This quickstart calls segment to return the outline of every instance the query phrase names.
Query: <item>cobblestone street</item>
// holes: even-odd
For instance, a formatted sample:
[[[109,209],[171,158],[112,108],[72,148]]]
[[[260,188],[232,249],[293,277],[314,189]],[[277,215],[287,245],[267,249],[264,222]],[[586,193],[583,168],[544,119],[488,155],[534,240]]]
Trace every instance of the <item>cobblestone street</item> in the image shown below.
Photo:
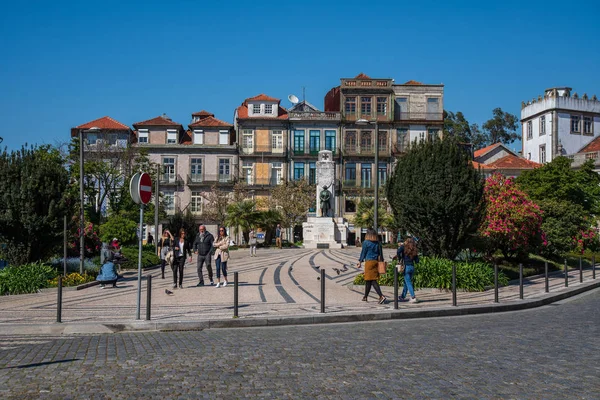
[[[600,290],[596,290],[549,306],[526,311],[459,317],[380,322],[270,328],[222,329],[182,332],[153,332],[82,336],[2,336],[0,344],[0,397],[13,399],[38,398],[205,398],[493,398],[596,399],[600,397],[600,348],[598,341],[600,330]]]

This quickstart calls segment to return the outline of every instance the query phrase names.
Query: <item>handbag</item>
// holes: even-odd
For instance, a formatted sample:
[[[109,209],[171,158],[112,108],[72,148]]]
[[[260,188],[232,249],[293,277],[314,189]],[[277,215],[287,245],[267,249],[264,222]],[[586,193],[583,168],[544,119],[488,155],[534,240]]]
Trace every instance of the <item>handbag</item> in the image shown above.
[[[380,256],[378,262],[378,273],[381,274],[386,274],[387,268],[387,261],[386,263],[383,259],[382,251],[382,247],[380,247]]]
[[[402,274],[405,272],[405,268],[404,257],[401,257],[398,262],[397,266],[398,270],[399,273]]]

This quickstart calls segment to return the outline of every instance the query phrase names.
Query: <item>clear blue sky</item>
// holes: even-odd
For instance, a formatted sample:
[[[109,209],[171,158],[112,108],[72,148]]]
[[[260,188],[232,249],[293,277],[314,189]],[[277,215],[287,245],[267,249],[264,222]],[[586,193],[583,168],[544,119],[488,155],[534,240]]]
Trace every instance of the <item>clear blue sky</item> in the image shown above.
[[[492,2],[478,1],[300,1],[296,2],[200,1],[55,1],[5,2],[0,18],[0,108],[2,145],[14,150],[26,143],[54,143],[68,141],[70,128],[107,114],[128,125],[165,113],[186,127],[191,113],[206,108],[219,118],[232,123],[234,109],[246,98],[262,93],[282,99],[282,105],[288,107],[287,94],[294,93],[300,97],[305,86],[307,100],[322,109],[324,94],[343,77],[352,77],[362,72],[372,77],[389,77],[400,83],[413,79],[426,83],[444,83],[446,110],[462,111],[470,122],[483,123],[497,106],[520,116],[520,101],[536,97],[550,86],[571,86],[577,93],[600,94],[600,43],[599,2],[517,1]]]

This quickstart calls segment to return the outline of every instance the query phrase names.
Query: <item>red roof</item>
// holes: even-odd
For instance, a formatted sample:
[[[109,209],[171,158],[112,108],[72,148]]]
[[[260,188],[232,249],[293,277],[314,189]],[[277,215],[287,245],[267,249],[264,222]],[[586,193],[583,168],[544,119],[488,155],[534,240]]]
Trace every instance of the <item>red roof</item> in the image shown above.
[[[214,114],[204,110],[202,110],[198,112],[192,114],[193,117],[197,116],[202,117],[214,117]]]
[[[109,130],[130,130],[129,127],[119,122],[108,116],[104,116],[104,117],[94,120],[78,126],[74,129],[86,129],[97,128]]]
[[[413,80],[410,80],[406,82],[405,85],[423,85],[423,83]]]
[[[260,115],[255,117],[249,117],[248,114],[248,108],[247,106],[244,102],[242,105],[237,108],[237,115],[238,119],[257,118],[265,118],[274,119],[272,118],[281,119],[287,119],[288,117],[288,113],[286,109],[280,106],[278,106],[278,117],[272,117],[264,115]]]
[[[188,126],[190,127],[232,127],[233,125],[215,118],[213,116],[210,116],[203,118],[198,121],[193,123]]]
[[[133,124],[134,127],[141,126],[181,126],[181,124],[175,122],[163,116],[159,116],[145,121],[138,122]]]
[[[477,161],[471,161],[474,168],[479,169],[477,168],[486,169],[490,168],[488,166],[488,165],[476,162]]]
[[[264,94],[259,94],[259,95],[249,98],[246,99],[245,102],[252,101],[271,101],[279,103],[280,101],[280,99],[275,98],[268,96]]]
[[[365,74],[361,72],[361,73],[357,75],[354,79],[363,79],[367,80],[371,79],[370,77]]]
[[[478,158],[486,154],[490,151],[496,148],[502,144],[500,143],[496,143],[494,144],[493,144],[484,148],[477,150],[474,153],[474,157],[477,158]]]
[[[487,164],[488,168],[503,169],[533,169],[537,168],[541,166],[541,164],[516,156],[512,155],[508,155],[491,163]]]
[[[600,136],[598,137],[597,137],[585,146],[578,152],[580,153],[593,152],[600,151]]]

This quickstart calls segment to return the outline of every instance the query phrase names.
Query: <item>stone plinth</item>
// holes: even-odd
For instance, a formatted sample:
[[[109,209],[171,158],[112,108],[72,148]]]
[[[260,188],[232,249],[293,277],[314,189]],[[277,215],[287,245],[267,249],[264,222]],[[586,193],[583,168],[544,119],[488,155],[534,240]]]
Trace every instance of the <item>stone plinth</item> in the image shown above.
[[[304,248],[341,248],[346,245],[346,238],[347,230],[343,218],[336,218],[336,219],[325,217],[309,217],[307,222],[303,223],[303,242]]]

